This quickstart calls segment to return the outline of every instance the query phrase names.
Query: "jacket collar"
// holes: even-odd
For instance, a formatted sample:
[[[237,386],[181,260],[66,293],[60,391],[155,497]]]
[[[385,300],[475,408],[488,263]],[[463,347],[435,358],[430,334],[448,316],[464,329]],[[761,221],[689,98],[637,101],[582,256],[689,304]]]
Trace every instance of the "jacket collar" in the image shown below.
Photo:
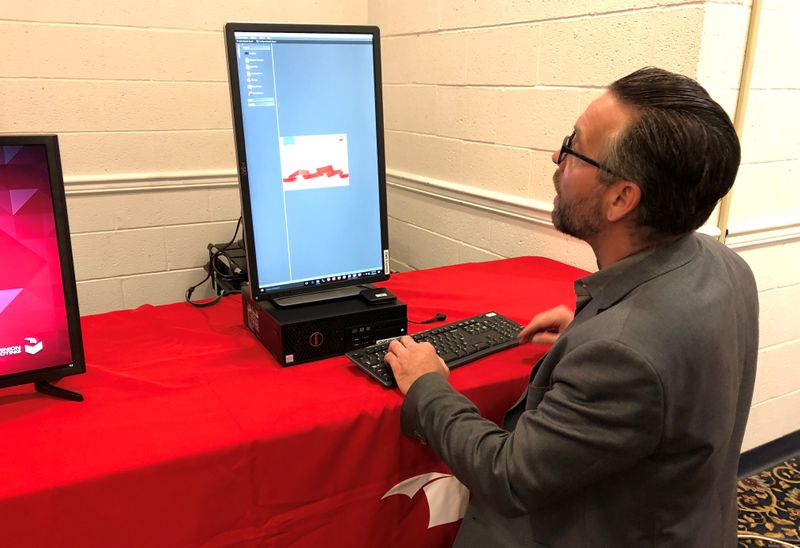
[[[623,298],[634,289],[650,280],[682,266],[691,261],[697,254],[701,246],[699,236],[695,233],[692,233],[666,245],[652,247],[625,258],[609,267],[579,279],[575,283],[575,293],[579,296],[588,294],[595,303],[598,312],[607,309]]]

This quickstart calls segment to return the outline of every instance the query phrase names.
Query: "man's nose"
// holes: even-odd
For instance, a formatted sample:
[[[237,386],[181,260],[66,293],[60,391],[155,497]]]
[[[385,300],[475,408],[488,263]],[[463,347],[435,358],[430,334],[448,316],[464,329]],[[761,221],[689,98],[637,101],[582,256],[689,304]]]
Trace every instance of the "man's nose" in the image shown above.
[[[557,150],[552,153],[551,158],[553,162],[553,163],[557,165],[559,169],[563,171],[563,165],[565,162],[560,163],[559,165],[558,158],[561,152]]]

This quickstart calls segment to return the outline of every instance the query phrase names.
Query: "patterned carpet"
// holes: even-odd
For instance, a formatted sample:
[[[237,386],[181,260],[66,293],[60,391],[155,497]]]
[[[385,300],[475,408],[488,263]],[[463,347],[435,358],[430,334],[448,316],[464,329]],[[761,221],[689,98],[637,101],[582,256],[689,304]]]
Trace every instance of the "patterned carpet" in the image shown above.
[[[752,534],[775,539],[774,541],[752,538],[740,538],[738,546],[742,548],[763,547],[768,548],[790,546],[800,547],[800,455],[753,475],[740,480],[737,487],[738,495],[738,530],[740,535]]]

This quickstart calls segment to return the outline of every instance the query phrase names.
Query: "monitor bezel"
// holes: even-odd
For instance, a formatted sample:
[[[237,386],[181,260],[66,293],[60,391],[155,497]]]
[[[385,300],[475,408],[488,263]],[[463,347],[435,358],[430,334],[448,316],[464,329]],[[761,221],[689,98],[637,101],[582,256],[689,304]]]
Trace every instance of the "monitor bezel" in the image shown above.
[[[383,114],[382,83],[379,28],[375,26],[266,23],[252,23],[228,22],[224,27],[229,86],[232,112],[238,178],[242,211],[243,237],[247,264],[250,292],[255,301],[308,293],[313,293],[389,280],[389,249],[388,218],[386,194],[386,173]],[[258,273],[253,230],[247,162],[244,140],[244,131],[235,38],[236,32],[273,32],[335,34],[372,34],[375,111],[376,124],[379,198],[382,259],[383,268],[381,274],[316,285],[273,290],[258,287]]]
[[[61,162],[57,135],[0,135],[0,146],[41,145],[45,147],[48,165],[50,188],[58,246],[67,322],[73,364],[64,364],[28,371],[0,375],[0,388],[36,382],[53,382],[68,376],[85,373],[85,359],[72,251]]]

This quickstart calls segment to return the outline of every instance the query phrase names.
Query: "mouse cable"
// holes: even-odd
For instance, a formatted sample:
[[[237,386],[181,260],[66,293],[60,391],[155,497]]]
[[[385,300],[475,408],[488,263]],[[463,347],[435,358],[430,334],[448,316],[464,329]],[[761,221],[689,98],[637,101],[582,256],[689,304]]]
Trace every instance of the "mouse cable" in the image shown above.
[[[446,315],[440,312],[434,316],[425,320],[421,321],[415,321],[408,319],[408,323],[421,324],[427,324],[446,320]]]

